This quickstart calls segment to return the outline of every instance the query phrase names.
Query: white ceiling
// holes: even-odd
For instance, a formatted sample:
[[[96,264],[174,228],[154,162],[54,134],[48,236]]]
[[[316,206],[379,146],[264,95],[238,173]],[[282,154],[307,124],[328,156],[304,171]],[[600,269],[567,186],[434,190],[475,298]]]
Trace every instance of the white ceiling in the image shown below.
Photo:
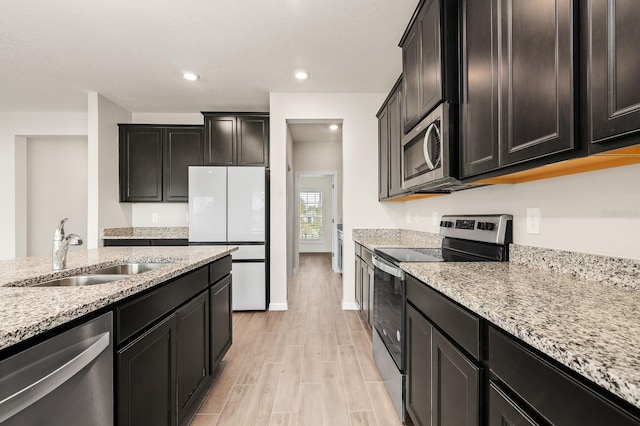
[[[397,45],[419,0],[58,0],[17,0],[2,2],[0,14],[0,111],[87,111],[87,92],[96,91],[132,112],[190,112],[220,110],[269,110],[269,92],[388,92],[401,72],[401,50]],[[202,77],[198,82],[188,82],[180,77],[184,70],[194,71]],[[306,82],[293,79],[293,70],[307,69],[311,75]]]
[[[342,120],[287,120],[288,125],[293,143],[342,143]],[[338,129],[334,130],[329,129],[331,124],[338,124]]]

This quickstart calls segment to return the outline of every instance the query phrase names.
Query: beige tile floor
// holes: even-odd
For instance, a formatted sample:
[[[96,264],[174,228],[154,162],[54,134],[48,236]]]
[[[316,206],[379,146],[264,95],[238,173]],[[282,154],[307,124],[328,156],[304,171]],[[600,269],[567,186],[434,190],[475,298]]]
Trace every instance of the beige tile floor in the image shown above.
[[[233,344],[223,361],[214,384],[191,424],[195,426],[208,425],[377,425],[383,426],[400,424],[371,356],[371,332],[367,331],[359,314],[354,311],[343,311],[341,307],[342,289],[341,276],[332,272],[329,254],[303,254],[300,259],[300,269],[289,284],[288,312],[233,313]]]

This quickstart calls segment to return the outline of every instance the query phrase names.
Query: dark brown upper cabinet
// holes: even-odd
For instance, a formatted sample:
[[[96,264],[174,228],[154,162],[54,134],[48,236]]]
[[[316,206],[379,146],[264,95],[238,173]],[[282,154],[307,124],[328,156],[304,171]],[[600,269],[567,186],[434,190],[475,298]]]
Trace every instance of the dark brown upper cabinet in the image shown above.
[[[196,127],[180,128],[168,128],[165,130],[164,153],[164,169],[163,174],[164,178],[163,187],[164,201],[188,201],[188,170],[189,166],[197,166],[203,164],[203,130],[201,126]]]
[[[378,119],[379,155],[379,200],[383,200],[407,193],[402,187],[402,172],[401,168],[402,156],[402,144],[401,144],[403,124],[402,117],[402,77],[400,77],[393,88],[377,114]]]
[[[575,133],[574,82],[574,6],[573,0],[557,0],[549,2],[519,2],[512,0],[492,0],[489,7],[470,0],[464,0],[462,4],[461,112],[462,176],[467,177],[576,149]]]
[[[214,113],[204,112],[205,133],[204,161],[206,165],[229,166],[261,166],[268,167],[269,143],[269,114],[261,113],[252,114],[246,113],[240,114],[226,113]]]
[[[435,107],[442,101],[457,102],[457,87],[458,83],[457,74],[458,12],[457,0],[422,0],[400,42],[402,50],[403,72],[404,79],[402,88],[404,96],[402,105],[404,118],[403,125],[404,134],[410,130]]]
[[[590,152],[595,153],[621,147],[640,143],[640,83],[638,79],[640,72],[640,56],[638,52],[638,42],[640,38],[640,2],[632,0],[588,0],[582,14],[583,48],[586,52],[586,63],[584,80],[586,87],[587,99],[585,129],[590,141]]]
[[[202,126],[170,126],[127,124],[120,124],[119,129],[119,160],[120,202],[139,202],[188,201],[188,166],[203,165],[203,131]]]

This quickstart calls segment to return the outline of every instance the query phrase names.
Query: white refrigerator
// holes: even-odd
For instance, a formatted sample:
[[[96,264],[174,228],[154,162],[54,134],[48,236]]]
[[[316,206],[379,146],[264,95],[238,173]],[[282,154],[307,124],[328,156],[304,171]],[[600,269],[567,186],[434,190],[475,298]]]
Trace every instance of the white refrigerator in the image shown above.
[[[267,170],[263,167],[223,167],[191,166],[189,170],[189,244],[226,245],[237,245],[240,249],[232,253],[232,302],[234,311],[251,310],[265,310],[267,305],[266,260],[266,209],[267,205],[266,178]]]

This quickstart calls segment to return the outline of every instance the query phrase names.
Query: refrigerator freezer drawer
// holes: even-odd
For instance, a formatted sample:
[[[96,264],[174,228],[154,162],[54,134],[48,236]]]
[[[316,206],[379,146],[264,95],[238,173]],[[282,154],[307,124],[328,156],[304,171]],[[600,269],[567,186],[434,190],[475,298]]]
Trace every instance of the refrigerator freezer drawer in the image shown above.
[[[232,303],[233,311],[252,310],[266,310],[265,262],[234,262],[232,265]]]
[[[265,260],[265,245],[238,245],[239,249],[232,253],[232,260]]]

